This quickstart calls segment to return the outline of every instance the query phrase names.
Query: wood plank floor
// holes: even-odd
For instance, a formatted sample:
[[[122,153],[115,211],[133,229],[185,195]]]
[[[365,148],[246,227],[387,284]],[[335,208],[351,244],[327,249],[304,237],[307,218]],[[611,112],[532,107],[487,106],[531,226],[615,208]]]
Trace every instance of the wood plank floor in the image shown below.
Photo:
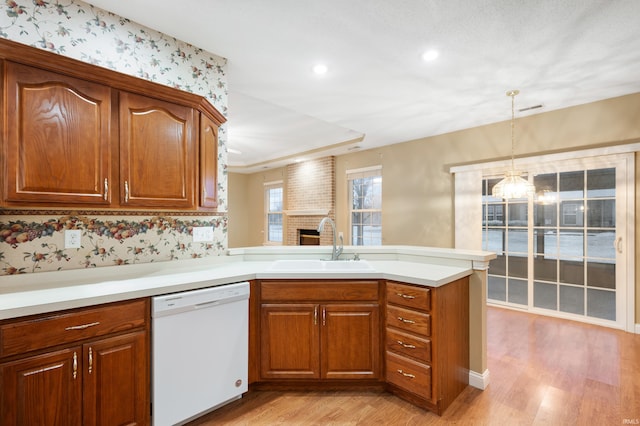
[[[609,425],[640,424],[640,336],[606,328],[492,307],[488,309],[488,366],[491,374],[489,387],[483,391],[469,387],[461,394],[441,417],[413,406],[387,393],[347,391],[335,392],[297,392],[253,391],[238,400],[193,422],[189,426],[222,425],[432,425],[450,424],[473,425]]]

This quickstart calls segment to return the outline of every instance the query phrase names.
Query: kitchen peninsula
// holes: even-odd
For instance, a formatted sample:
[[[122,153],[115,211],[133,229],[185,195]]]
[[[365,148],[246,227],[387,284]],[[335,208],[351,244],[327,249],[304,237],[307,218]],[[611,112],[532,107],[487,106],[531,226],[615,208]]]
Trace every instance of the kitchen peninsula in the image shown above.
[[[11,323],[12,319],[98,305],[148,299],[152,296],[244,281],[251,281],[250,322],[250,363],[249,380],[258,386],[279,384],[278,371],[266,369],[264,343],[275,335],[264,335],[269,315],[286,304],[319,306],[323,322],[333,314],[364,315],[373,323],[371,342],[381,342],[373,352],[373,367],[363,380],[387,385],[387,389],[425,408],[441,413],[451,400],[440,406],[438,395],[430,393],[443,384],[430,374],[440,370],[434,365],[440,351],[456,349],[445,345],[444,339],[465,339],[469,344],[460,354],[469,361],[461,384],[482,388],[488,384],[488,372],[486,368],[486,325],[484,300],[488,262],[496,256],[489,252],[407,246],[346,247],[339,261],[319,261],[330,257],[329,249],[323,246],[308,247],[262,247],[230,249],[228,255],[216,258],[8,276],[0,278],[0,325]],[[458,330],[444,330],[450,322],[447,303],[460,296],[455,311],[464,308],[465,324]],[[428,343],[427,358],[405,352],[415,344],[406,339]],[[409,372],[409,367],[420,368],[425,377]],[[252,356],[262,357],[262,368],[251,360]],[[430,391],[421,397],[414,397],[426,386]],[[295,386],[297,379],[285,379],[283,383]],[[329,377],[320,373],[317,385]],[[428,381],[415,387],[413,379]],[[349,329],[352,323],[344,323],[343,329]],[[458,365],[454,374],[460,377]],[[261,320],[263,328],[258,336]]]

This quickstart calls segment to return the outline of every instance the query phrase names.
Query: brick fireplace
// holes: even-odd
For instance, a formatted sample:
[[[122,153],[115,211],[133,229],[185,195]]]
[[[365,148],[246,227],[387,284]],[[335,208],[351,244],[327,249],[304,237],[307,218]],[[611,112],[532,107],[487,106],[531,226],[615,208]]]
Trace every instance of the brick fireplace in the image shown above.
[[[299,163],[295,163],[287,166],[287,211],[285,241],[285,245],[300,245],[300,230],[316,230],[323,217],[328,216],[335,220],[335,157],[331,156]],[[320,235],[319,245],[332,245],[332,233],[328,225]]]

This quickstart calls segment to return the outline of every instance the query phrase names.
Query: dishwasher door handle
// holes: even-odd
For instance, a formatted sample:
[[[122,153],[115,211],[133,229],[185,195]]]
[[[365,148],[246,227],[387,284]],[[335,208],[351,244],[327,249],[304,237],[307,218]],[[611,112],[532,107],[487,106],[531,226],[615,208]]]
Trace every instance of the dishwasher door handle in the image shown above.
[[[204,307],[215,306],[213,305],[219,304],[220,300],[213,300],[211,301],[203,302],[195,304],[194,306],[196,309]]]

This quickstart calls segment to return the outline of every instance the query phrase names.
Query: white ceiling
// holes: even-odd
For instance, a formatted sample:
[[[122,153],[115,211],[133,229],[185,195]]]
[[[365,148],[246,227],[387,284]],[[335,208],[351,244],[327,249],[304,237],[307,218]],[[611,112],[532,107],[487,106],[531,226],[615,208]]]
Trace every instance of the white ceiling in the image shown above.
[[[397,143],[509,119],[511,114],[510,99],[505,94],[510,88],[522,91],[516,98],[516,109],[539,105],[544,106],[528,113],[539,113],[640,91],[640,0],[260,0],[88,0],[93,4],[228,59],[229,106],[228,115],[228,148],[243,154],[229,153],[229,170],[250,172],[302,159]],[[440,57],[428,63],[420,58],[426,49],[438,49]],[[320,78],[311,71],[318,61],[328,65],[328,72]]]

